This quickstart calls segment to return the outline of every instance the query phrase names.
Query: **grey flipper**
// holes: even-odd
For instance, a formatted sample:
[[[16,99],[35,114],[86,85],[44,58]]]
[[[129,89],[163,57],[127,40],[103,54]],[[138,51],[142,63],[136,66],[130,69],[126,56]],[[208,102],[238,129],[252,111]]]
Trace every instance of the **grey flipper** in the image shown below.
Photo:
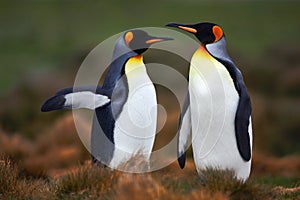
[[[235,131],[237,143],[238,151],[239,149],[240,154],[245,161],[249,161],[251,158],[251,148],[250,137],[248,129],[250,124],[250,118],[252,110],[250,97],[248,93],[241,73],[237,67],[227,53],[225,37],[217,42],[212,44],[206,45],[208,52],[221,63],[225,66],[233,80],[236,89],[239,95],[239,100],[235,120]]]
[[[57,92],[54,96],[50,98],[42,105],[41,110],[43,112],[47,112],[55,110],[66,109],[81,109],[79,108],[94,109],[100,107],[110,102],[110,100],[103,89],[99,86],[81,86],[77,87],[73,87],[65,88]]]
[[[190,101],[189,92],[186,96],[183,106],[181,114],[179,120],[178,132],[177,151],[178,162],[180,166],[181,169],[184,168],[186,160],[186,151],[189,145],[189,141],[191,130],[191,116],[190,105]]]
[[[240,97],[236,113],[235,122],[235,128],[236,132],[237,144],[239,151],[241,155],[245,161],[249,161],[251,158],[251,148],[249,132],[248,131],[250,123],[250,118],[252,110],[250,97],[249,96],[245,85],[241,73],[238,79],[237,77],[236,86],[236,87]]]

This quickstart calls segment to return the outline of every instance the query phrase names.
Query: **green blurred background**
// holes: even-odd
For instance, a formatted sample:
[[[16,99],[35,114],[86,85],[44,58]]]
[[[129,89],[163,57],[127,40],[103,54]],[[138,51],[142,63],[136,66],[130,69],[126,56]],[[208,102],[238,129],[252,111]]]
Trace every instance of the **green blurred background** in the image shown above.
[[[0,63],[1,67],[0,80],[0,130],[7,135],[19,135],[32,141],[47,128],[51,128],[52,122],[65,112],[58,112],[47,114],[39,113],[40,106],[44,100],[60,88],[72,85],[78,68],[88,52],[105,39],[115,34],[131,28],[144,27],[160,27],[169,22],[196,23],[206,21],[214,22],[222,26],[226,34],[228,47],[230,54],[243,73],[253,101],[254,145],[255,151],[268,155],[283,156],[291,154],[300,155],[300,38],[300,3],[296,1],[254,1],[240,0],[232,1],[160,0],[143,2],[139,1],[71,1],[0,1]]]

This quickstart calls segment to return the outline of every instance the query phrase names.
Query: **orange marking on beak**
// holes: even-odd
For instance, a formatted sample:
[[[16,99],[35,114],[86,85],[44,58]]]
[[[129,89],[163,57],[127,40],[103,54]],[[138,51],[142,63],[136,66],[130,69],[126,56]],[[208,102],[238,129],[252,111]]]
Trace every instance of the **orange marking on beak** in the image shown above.
[[[183,26],[179,26],[177,27],[181,29],[195,34],[196,32],[197,34],[197,30],[193,28]]]
[[[146,43],[147,44],[151,44],[156,43],[162,41],[162,39],[149,39],[151,40],[147,40]]]

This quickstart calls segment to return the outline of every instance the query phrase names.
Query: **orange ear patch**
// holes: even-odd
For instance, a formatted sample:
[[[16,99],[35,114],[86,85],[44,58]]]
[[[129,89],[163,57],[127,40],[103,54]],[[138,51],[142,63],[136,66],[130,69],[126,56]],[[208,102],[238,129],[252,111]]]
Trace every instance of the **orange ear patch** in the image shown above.
[[[215,42],[221,39],[223,35],[223,31],[222,30],[219,26],[215,25],[216,26],[213,26],[212,30],[215,37],[215,41],[213,42]]]
[[[131,32],[127,32],[125,35],[125,40],[127,47],[132,40],[133,38],[133,33]]]

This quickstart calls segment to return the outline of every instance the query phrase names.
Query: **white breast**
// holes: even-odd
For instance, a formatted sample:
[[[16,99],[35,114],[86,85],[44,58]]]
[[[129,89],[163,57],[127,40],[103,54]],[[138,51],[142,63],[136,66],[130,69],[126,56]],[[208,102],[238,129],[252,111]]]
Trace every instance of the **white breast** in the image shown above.
[[[194,157],[198,171],[207,167],[214,167],[224,169],[232,169],[236,171],[238,177],[242,178],[246,178],[249,176],[250,168],[250,162],[244,162],[239,153],[237,146],[235,134],[235,119],[236,111],[239,99],[239,96],[234,86],[233,80],[225,67],[219,62],[212,57],[203,49],[199,48],[194,55],[191,62],[189,87],[191,108],[192,124],[192,141]]]
[[[110,166],[116,167],[120,164],[129,160],[134,154],[141,153],[146,160],[149,160],[154,142],[156,130],[157,111],[156,107],[157,105],[156,94],[154,86],[147,74],[145,66],[141,59],[140,63],[133,59],[134,60],[129,60],[125,66],[125,70],[128,83],[128,87],[129,91],[127,100],[120,115],[117,120],[115,126],[114,135],[115,149],[113,157],[111,161]]]

